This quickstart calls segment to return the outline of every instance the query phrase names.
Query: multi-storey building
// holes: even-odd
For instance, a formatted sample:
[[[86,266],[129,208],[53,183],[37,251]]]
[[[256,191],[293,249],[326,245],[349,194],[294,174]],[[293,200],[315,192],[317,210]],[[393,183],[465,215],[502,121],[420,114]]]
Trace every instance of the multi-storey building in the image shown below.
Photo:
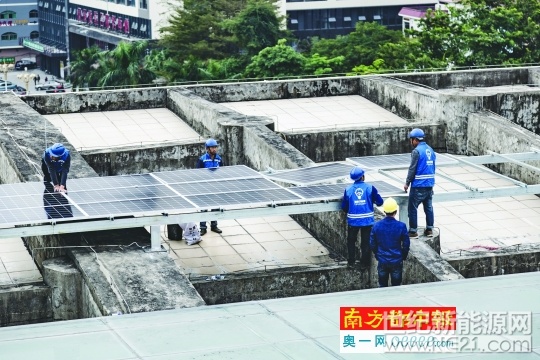
[[[22,43],[24,39],[38,38],[39,36],[37,1],[19,0],[0,0],[0,63],[13,63],[23,58],[36,58],[36,52],[30,49],[23,47]]]
[[[137,0],[38,0],[39,24],[40,37],[24,42],[24,46],[35,49],[41,53],[42,67],[57,76],[64,77],[63,66],[70,61],[70,56],[73,52],[96,44],[103,49],[111,49],[121,41],[131,41],[155,39],[159,38],[159,26],[166,23],[167,10],[161,1]]]
[[[405,5],[410,7],[432,5],[438,2],[437,0],[286,0],[287,26],[299,38],[304,38],[314,36],[329,38],[350,33],[354,30],[357,22],[377,22],[391,29],[402,30],[402,17],[398,14]]]

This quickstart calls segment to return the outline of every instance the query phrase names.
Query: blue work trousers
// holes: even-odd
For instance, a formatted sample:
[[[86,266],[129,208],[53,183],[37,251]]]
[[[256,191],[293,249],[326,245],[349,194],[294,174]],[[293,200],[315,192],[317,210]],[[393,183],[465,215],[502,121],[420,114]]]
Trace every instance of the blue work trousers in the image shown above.
[[[401,285],[402,281],[402,277],[403,263],[401,260],[399,263],[391,264],[393,263],[383,263],[379,262],[377,267],[378,275],[379,287],[388,287],[388,279],[390,276],[392,286],[397,286]]]
[[[434,214],[432,202],[433,191],[433,187],[411,187],[408,200],[408,208],[409,228],[409,232],[417,232],[418,223],[418,219],[417,212],[419,204],[422,204],[423,206],[426,217],[426,229],[432,229],[434,225]]]

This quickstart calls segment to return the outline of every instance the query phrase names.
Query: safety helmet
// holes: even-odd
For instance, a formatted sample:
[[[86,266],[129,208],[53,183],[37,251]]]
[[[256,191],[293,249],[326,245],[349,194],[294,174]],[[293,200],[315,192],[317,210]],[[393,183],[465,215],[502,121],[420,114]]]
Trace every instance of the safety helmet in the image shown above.
[[[398,210],[398,205],[395,199],[394,199],[390,197],[386,199],[383,204],[383,211],[388,214],[394,213],[394,212]]]
[[[415,128],[414,130],[413,128],[409,135],[409,138],[416,138],[420,140],[422,140],[423,139],[425,135],[423,131],[424,130],[418,129],[420,128]]]
[[[364,170],[358,166],[357,166],[353,168],[350,173],[350,178],[354,181],[356,181],[360,179],[364,174]]]
[[[52,156],[57,157],[61,157],[65,154],[66,150],[66,149],[63,144],[59,143],[54,143],[50,148],[50,152]]]
[[[218,146],[218,144],[216,140],[212,138],[211,138],[206,141],[205,145],[208,149],[208,147],[213,147]]]

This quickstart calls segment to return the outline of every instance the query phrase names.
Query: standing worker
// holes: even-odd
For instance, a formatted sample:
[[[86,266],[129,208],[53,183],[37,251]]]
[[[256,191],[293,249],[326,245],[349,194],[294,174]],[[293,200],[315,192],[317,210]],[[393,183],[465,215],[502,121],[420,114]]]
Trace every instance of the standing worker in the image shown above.
[[[66,182],[70,167],[71,158],[69,150],[66,149],[62,143],[56,143],[46,149],[42,157],[42,170],[44,174],[44,182],[52,182],[54,186],[54,191],[67,192]]]
[[[206,153],[199,158],[197,164],[196,168],[216,168],[224,166],[222,158],[217,153],[218,144],[216,140],[211,138],[206,141],[205,145],[206,149]],[[221,234],[222,230],[218,228],[217,221],[213,220],[215,221],[211,221],[211,231]],[[200,222],[200,236],[207,234],[207,226],[205,221]]]
[[[436,155],[432,148],[424,141],[425,134],[421,129],[415,128],[409,134],[410,143],[413,148],[411,155],[411,160],[404,188],[406,192],[410,188],[408,203],[409,233],[410,238],[418,238],[417,225],[418,227],[417,211],[418,205],[422,203],[426,217],[426,227],[424,232],[424,236],[433,236],[434,218],[434,213],[432,203],[433,189],[435,182],[436,160]]]
[[[401,285],[402,280],[403,262],[407,257],[410,245],[410,241],[406,225],[395,218],[398,208],[397,202],[393,198],[389,198],[384,201],[383,207],[386,217],[374,225],[371,232],[370,243],[370,247],[373,252],[378,263],[377,269],[378,275],[379,287],[388,287],[388,277],[390,276],[392,286],[397,286]]]
[[[342,208],[347,214],[348,229],[347,234],[348,260],[348,267],[353,268],[355,263],[356,243],[359,231],[361,238],[361,257],[360,266],[361,270],[365,270],[369,267],[371,260],[371,253],[369,245],[369,239],[371,230],[374,223],[374,203],[378,206],[383,205],[383,200],[375,187],[370,184],[364,182],[364,170],[357,166],[350,171],[350,176],[354,183],[346,188],[342,202]]]

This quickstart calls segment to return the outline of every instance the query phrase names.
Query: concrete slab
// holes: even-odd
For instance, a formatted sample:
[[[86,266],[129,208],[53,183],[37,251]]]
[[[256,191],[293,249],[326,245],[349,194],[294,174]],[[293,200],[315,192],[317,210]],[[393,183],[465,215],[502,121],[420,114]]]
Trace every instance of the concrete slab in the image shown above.
[[[49,115],[44,115],[51,123],[63,133],[73,146],[79,150],[87,150],[136,145],[161,144],[169,142],[189,143],[200,140],[202,137],[171,111],[165,108],[156,109],[129,110],[121,111],[77,113]]]
[[[540,273],[529,273],[384,288],[221,305],[69,321],[4,328],[0,328],[0,352],[7,358],[32,358],[38,356],[42,359],[119,359],[262,359],[356,359],[360,358],[379,359],[454,359],[467,360],[487,358],[492,359],[540,359],[540,303],[534,300],[539,297]],[[520,354],[512,353],[485,354],[477,353],[433,354],[344,354],[340,353],[339,306],[370,306],[456,306],[459,311],[510,311],[531,312],[533,317],[532,326],[533,352]]]
[[[43,281],[42,277],[21,238],[10,238],[0,240],[0,286],[27,284],[30,283],[40,283]]]
[[[392,124],[407,124],[407,121],[362,97],[355,95],[350,96],[305,98],[299,99],[254,101],[233,102],[220,104],[242,114],[264,116],[274,119],[275,123],[275,130],[281,132],[298,132],[316,129],[324,130],[340,128],[376,127]]]

